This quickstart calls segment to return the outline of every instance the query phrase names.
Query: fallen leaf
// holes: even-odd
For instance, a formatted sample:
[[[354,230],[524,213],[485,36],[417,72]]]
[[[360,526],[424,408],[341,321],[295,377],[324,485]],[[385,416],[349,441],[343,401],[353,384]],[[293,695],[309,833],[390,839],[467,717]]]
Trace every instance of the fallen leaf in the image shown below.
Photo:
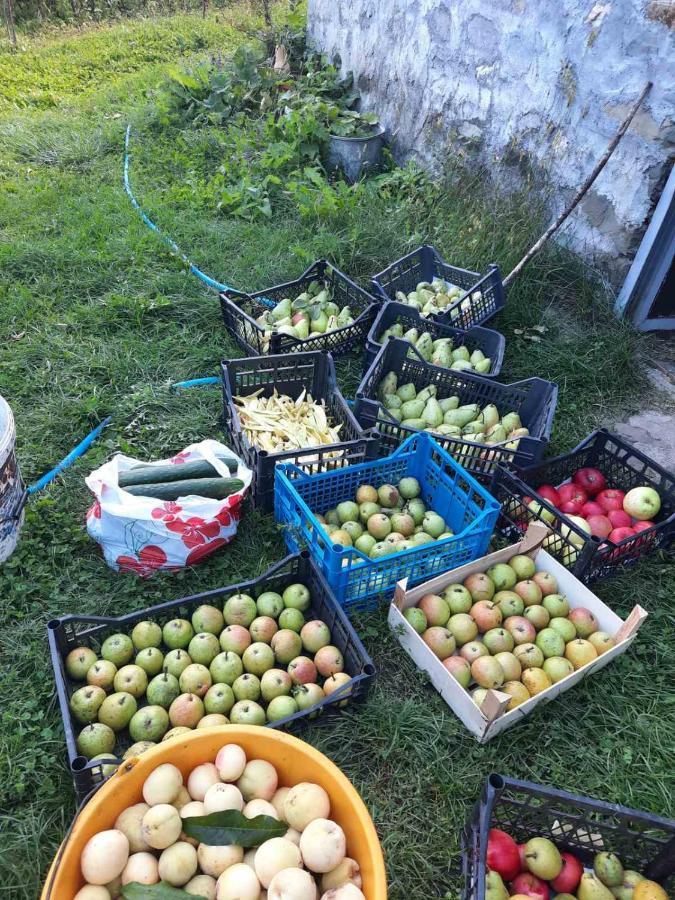
[[[11,340],[15,341],[19,341],[20,340],[25,336],[26,332],[22,330],[22,332],[12,334],[11,336]]]

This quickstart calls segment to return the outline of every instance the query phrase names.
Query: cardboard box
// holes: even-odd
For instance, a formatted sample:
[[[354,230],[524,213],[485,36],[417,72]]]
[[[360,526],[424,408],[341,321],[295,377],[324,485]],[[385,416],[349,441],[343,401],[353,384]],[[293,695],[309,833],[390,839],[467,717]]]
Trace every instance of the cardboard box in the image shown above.
[[[648,612],[636,605],[625,622],[540,546],[549,531],[535,523],[520,542],[436,577],[409,590],[405,581],[399,582],[389,611],[388,622],[402,646],[420,668],[427,672],[434,686],[446,702],[481,744],[517,723],[538,705],[554,699],[586,677],[598,671],[629,648]],[[586,607],[598,619],[599,629],[615,637],[616,645],[592,661],[509,712],[504,711],[510,700],[509,695],[490,689],[480,709],[474,702],[469,692],[454,679],[403,616],[404,610],[416,605],[426,593],[440,593],[450,584],[463,582],[470,574],[484,572],[494,564],[507,561],[516,554],[526,554],[534,560],[537,571],[547,571],[556,578],[560,593],[566,595],[571,607]]]

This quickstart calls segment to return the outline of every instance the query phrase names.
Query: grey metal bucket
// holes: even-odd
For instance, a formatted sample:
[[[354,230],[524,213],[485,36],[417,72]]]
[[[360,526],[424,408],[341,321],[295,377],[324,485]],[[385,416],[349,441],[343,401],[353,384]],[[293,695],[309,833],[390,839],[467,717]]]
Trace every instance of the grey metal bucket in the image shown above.
[[[383,126],[378,126],[378,130],[364,137],[346,137],[334,135],[330,135],[328,162],[330,168],[341,168],[349,182],[353,183],[370,170],[377,168],[381,162],[384,130]]]
[[[4,562],[15,549],[23,519],[23,512],[25,493],[15,452],[16,433],[12,410],[2,396],[0,396],[0,563]]]

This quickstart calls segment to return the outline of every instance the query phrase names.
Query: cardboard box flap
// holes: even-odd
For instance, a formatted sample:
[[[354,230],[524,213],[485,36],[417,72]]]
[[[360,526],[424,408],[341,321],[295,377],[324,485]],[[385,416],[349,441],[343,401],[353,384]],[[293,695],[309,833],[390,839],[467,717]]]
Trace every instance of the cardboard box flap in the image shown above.
[[[404,602],[407,589],[408,579],[404,578],[396,584],[392,603],[402,612],[404,608]]]
[[[540,522],[531,522],[528,528],[520,543],[519,553],[524,554],[529,554],[533,551],[539,549],[542,545],[544,540],[551,534],[551,530],[545,526]]]
[[[502,715],[511,699],[511,695],[493,689],[489,689],[484,700],[480,707],[481,711],[485,716],[489,723],[495,719]]]
[[[630,637],[636,633],[648,615],[647,611],[637,604],[627,618],[616,632],[615,637],[616,644]]]

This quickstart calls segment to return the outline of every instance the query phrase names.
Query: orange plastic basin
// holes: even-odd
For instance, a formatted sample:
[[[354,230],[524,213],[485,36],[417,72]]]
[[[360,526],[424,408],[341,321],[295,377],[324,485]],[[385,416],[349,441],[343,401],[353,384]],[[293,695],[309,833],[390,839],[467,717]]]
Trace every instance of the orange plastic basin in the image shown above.
[[[260,758],[272,763],[278,772],[280,785],[291,786],[304,780],[320,784],[329,794],[331,805],[331,817],[340,824],[346,834],[348,854],[358,862],[363,880],[363,892],[368,900],[387,900],[386,875],[381,847],[371,818],[360,796],[340,769],[325,756],[308,744],[288,734],[264,727],[228,725],[224,727],[196,730],[188,735],[165,742],[137,757],[125,762],[118,770],[96,793],[79,815],[58,866],[50,894],[48,888],[52,875],[51,870],[44,887],[41,900],[71,900],[84,884],[79,863],[83,848],[94,834],[113,827],[117,817],[126,807],[142,801],[142,785],[147,776],[160,764],[170,762],[180,768],[185,780],[191,770],[200,763],[213,761],[219,749],[227,743],[240,744],[249,759]]]

